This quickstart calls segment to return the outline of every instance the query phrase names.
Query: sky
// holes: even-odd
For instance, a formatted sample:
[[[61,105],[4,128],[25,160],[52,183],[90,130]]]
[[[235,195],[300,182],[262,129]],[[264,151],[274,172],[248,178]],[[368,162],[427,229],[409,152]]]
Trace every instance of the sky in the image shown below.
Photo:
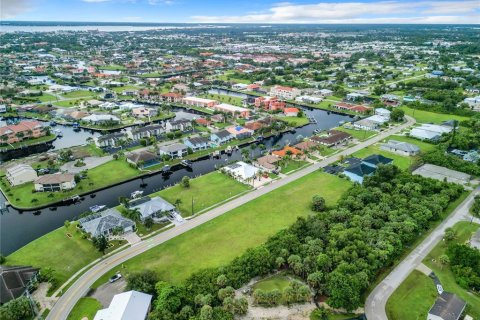
[[[480,24],[480,0],[292,0],[288,2],[281,2],[273,0],[168,0],[0,0],[0,18],[4,20],[49,21],[129,22],[213,23],[318,23],[322,24],[369,23],[474,24]]]

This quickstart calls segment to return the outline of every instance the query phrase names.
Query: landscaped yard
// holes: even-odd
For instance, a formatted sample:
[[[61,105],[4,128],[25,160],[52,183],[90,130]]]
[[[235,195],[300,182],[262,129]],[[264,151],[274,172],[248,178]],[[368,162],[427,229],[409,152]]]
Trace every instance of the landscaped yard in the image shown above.
[[[468,119],[468,117],[461,116],[455,115],[443,114],[426,111],[422,110],[414,109],[404,106],[400,107],[405,111],[405,114],[414,117],[417,121],[421,123],[440,123],[444,121],[453,120],[463,121]]]
[[[67,320],[82,320],[84,319],[93,320],[97,311],[103,308],[99,301],[93,298],[89,297],[82,297],[76,304],[68,316]]]
[[[281,166],[281,168],[280,172],[286,174],[291,173],[291,172],[299,169],[309,164],[310,163],[306,161],[296,160],[287,160],[286,163]]]
[[[24,140],[24,141],[6,145],[0,146],[0,150],[8,150],[15,149],[20,147],[32,145],[39,144],[51,141],[55,139],[57,135],[53,134],[51,134],[42,137]]]
[[[393,161],[393,164],[404,170],[408,169],[413,162],[413,158],[411,157],[402,156],[398,154],[385,151],[380,149],[378,145],[374,145],[362,149],[359,151],[354,153],[352,156],[360,158],[364,158],[373,154],[379,154],[394,160]]]
[[[301,117],[276,117],[280,120],[287,122],[290,127],[300,127],[308,124],[309,123],[309,119],[307,117],[303,116]]]
[[[175,203],[176,199],[180,199],[181,203],[179,209],[183,217],[191,216],[192,212],[192,198],[193,200],[193,212],[196,213],[225,200],[251,189],[251,187],[245,184],[241,183],[230,177],[222,173],[216,171],[190,180],[190,188],[184,188],[178,184],[170,188],[165,189],[156,193],[171,203]]]
[[[291,225],[297,217],[311,215],[310,205],[312,197],[317,194],[325,198],[327,206],[333,206],[341,196],[351,185],[349,181],[317,171],[243,205],[223,215],[148,251],[124,263],[122,273],[144,269],[151,269],[156,271],[163,280],[177,283],[185,279],[194,272],[204,268],[220,266],[227,263],[242,253],[248,248],[261,244],[278,231]],[[109,276],[119,269],[114,268],[95,283],[94,287],[106,282]]]
[[[342,127],[338,127],[334,129],[337,130],[349,133],[350,134],[355,138],[361,141],[363,141],[377,134],[377,132],[373,131],[361,130],[357,130],[349,129]]]
[[[271,291],[276,289],[282,292],[289,285],[291,281],[287,276],[283,275],[275,275],[261,280],[257,282],[253,285],[253,290],[259,289],[262,290],[267,291]]]

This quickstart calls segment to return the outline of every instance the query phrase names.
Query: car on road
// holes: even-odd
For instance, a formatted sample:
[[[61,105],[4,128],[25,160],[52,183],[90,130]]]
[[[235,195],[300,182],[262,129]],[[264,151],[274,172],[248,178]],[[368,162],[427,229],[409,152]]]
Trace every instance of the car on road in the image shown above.
[[[115,276],[110,277],[109,282],[112,283],[117,281],[118,280],[122,278],[122,277],[121,273],[118,273],[114,275]]]

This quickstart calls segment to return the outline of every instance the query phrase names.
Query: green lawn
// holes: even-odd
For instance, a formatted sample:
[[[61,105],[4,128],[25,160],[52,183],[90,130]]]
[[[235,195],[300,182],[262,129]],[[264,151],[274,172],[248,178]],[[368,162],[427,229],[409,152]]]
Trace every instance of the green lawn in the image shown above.
[[[78,107],[81,102],[85,100],[84,99],[80,99],[78,100],[63,100],[54,102],[53,105],[61,107],[70,108],[74,107]]]
[[[308,124],[309,123],[309,119],[307,117],[303,116],[304,117],[277,117],[279,120],[287,122],[287,124],[291,127],[300,127]]]
[[[52,95],[47,93],[43,93],[42,95],[38,97],[38,100],[42,102],[48,102],[57,100],[57,98],[56,97]]]
[[[251,189],[251,187],[239,182],[232,178],[217,171],[190,180],[190,188],[184,188],[178,184],[170,188],[165,189],[152,195],[158,195],[173,204],[178,199],[182,200],[179,206],[179,209],[183,217],[191,216],[192,212],[192,198],[194,202],[193,205],[194,214],[198,212],[234,196]]]
[[[201,97],[216,100],[222,103],[225,103],[234,105],[239,106],[243,106],[242,98],[228,95],[216,94],[206,94],[199,96]]]
[[[114,64],[111,65],[98,67],[101,70],[118,71],[126,70],[126,67],[122,65]]]
[[[389,299],[386,308],[388,319],[392,320],[417,319],[426,319],[428,311],[435,301],[437,293],[433,280],[419,271],[414,270],[400,286],[395,291]]]
[[[125,90],[138,90],[142,89],[138,87],[133,85],[126,85],[124,86],[114,87],[110,88],[115,92],[117,93],[121,93]]]
[[[294,160],[290,160],[284,165],[282,165],[280,172],[286,174],[299,169],[304,166],[305,166],[310,163],[306,161]]]
[[[456,120],[461,121],[469,119],[468,117],[461,116],[455,115],[443,114],[426,111],[422,110],[414,109],[404,106],[400,107],[405,111],[405,114],[414,117],[418,122],[423,123],[440,123],[444,121],[452,120]]]
[[[52,134],[41,137],[30,139],[25,140],[21,142],[17,142],[12,144],[0,146],[0,150],[9,150],[14,149],[25,146],[39,144],[46,142],[52,141],[56,138],[56,134]]]
[[[435,149],[435,145],[424,141],[421,141],[417,139],[405,136],[393,135],[386,139],[386,141],[391,140],[395,140],[410,143],[415,145],[419,147],[422,152],[427,152],[432,150]]]
[[[88,90],[77,90],[75,91],[69,92],[62,95],[63,97],[68,98],[73,98],[88,97],[92,97],[96,95],[96,93]]]
[[[1,177],[1,188],[7,196],[9,202],[16,206],[23,208],[29,208],[62,200],[71,196],[100,188],[132,178],[140,174],[137,169],[130,167],[126,161],[120,159],[118,160],[113,160],[87,171],[87,179],[80,181],[74,189],[63,192],[39,192],[33,193],[34,187],[32,182],[13,187],[6,181],[5,177]],[[32,202],[33,198],[38,200]]]
[[[373,131],[361,130],[357,130],[349,129],[342,127],[338,127],[334,129],[337,130],[349,133],[350,134],[355,138],[361,141],[363,141],[377,134],[377,132]]]
[[[141,269],[148,269],[155,270],[163,280],[177,283],[185,279],[194,272],[209,267],[217,267],[227,263],[242,253],[247,249],[263,243],[271,236],[292,224],[297,217],[311,215],[310,203],[313,196],[317,194],[325,198],[327,206],[333,206],[341,196],[351,185],[349,181],[317,171],[243,205],[217,218],[206,223],[144,253],[124,263],[124,273]],[[95,283],[94,288],[105,282],[119,268],[114,268]]]
[[[267,291],[271,291],[276,289],[282,292],[289,285],[291,281],[287,276],[281,275],[275,275],[264,279],[263,279],[257,282],[253,285],[253,290],[259,289],[262,290]]]
[[[89,320],[93,320],[97,311],[103,308],[100,302],[94,298],[88,297],[82,297],[76,304],[68,316],[67,320],[83,320],[85,317]]]
[[[364,158],[373,154],[379,154],[394,160],[393,161],[393,164],[404,170],[408,169],[413,162],[413,158],[404,156],[386,151],[380,149],[377,145],[373,145],[362,149],[359,151],[354,153],[352,156],[360,158]]]

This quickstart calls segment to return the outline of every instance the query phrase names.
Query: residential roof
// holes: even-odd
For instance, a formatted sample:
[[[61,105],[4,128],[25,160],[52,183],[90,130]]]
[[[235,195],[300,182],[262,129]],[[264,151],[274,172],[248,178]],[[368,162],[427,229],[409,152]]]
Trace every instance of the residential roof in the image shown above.
[[[232,164],[225,167],[225,170],[234,174],[245,180],[254,177],[259,170],[259,169],[251,165],[241,161]]]
[[[221,139],[228,138],[226,137],[231,137],[232,135],[229,131],[225,130],[221,130],[212,134],[213,135],[214,135]]]
[[[466,305],[465,301],[461,299],[456,295],[452,293],[446,292],[444,291],[436,300],[434,304],[430,309],[429,314],[434,315],[440,317],[444,320],[458,320],[460,317]]]
[[[256,162],[261,166],[268,169],[275,169],[276,167],[276,163],[281,160],[276,156],[274,155],[266,155],[256,159]]]
[[[170,153],[171,152],[177,152],[181,150],[187,149],[189,148],[185,145],[180,143],[173,143],[175,144],[165,146],[161,146],[159,149],[164,152]]]
[[[292,151],[290,152],[294,155],[299,155],[303,153],[299,150],[295,148],[289,146],[285,146],[283,149],[276,151],[274,151],[271,153],[280,157],[284,157],[287,153],[287,151]]]
[[[169,212],[175,210],[174,206],[162,198],[158,196],[152,198],[146,197],[136,200],[130,201],[130,209],[139,209],[142,216],[142,218],[146,218],[158,212]]]
[[[19,175],[20,174],[24,172],[35,173],[36,176],[36,172],[31,166],[24,164],[19,164],[6,169],[7,170],[7,174],[13,176]]]
[[[284,113],[298,113],[299,111],[299,109],[297,108],[285,108],[284,111]]]
[[[185,142],[188,141],[192,144],[195,145],[200,145],[204,144],[209,143],[209,139],[205,137],[190,137],[185,139]]]
[[[394,140],[392,139],[385,143],[381,146],[388,148],[399,150],[410,153],[414,152],[416,153],[420,151],[419,147],[413,144],[405,142]]]
[[[42,124],[38,121],[22,121],[18,123],[19,124],[0,127],[0,135],[15,133],[23,132],[35,129],[36,128],[42,127]]]
[[[20,297],[24,293],[30,279],[37,273],[39,269],[27,266],[0,266],[0,304],[4,304],[13,299]]]
[[[57,174],[49,174],[41,176],[36,180],[33,182],[36,184],[58,184],[66,182],[70,182],[74,180],[74,174],[66,173],[59,173],[61,174],[55,173]]]
[[[133,152],[127,155],[127,159],[135,163],[137,163],[141,161],[145,162],[153,160],[157,158],[157,156],[153,153],[149,151],[145,150],[141,151],[135,152]]]
[[[344,172],[349,172],[361,177],[372,174],[376,169],[367,165],[366,165],[362,163],[358,163],[360,164],[355,164],[351,165],[344,170]]]
[[[124,137],[125,137],[125,133],[121,132],[117,132],[115,133],[107,134],[97,137],[97,141],[103,141],[111,139],[120,139]]]
[[[91,215],[84,218],[78,220],[80,225],[84,230],[85,232],[89,233],[94,237],[104,234],[105,231],[110,230],[116,227],[120,227],[123,229],[134,226],[136,224],[131,220],[126,218],[121,215],[120,212],[113,208],[110,208],[100,213]]]
[[[152,297],[151,295],[136,291],[129,291],[114,295],[109,307],[98,311],[93,320],[144,320],[148,313]]]
[[[381,164],[389,164],[393,162],[393,159],[385,157],[385,156],[378,154],[373,154],[363,159],[362,162],[372,164],[376,166],[376,165]]]

